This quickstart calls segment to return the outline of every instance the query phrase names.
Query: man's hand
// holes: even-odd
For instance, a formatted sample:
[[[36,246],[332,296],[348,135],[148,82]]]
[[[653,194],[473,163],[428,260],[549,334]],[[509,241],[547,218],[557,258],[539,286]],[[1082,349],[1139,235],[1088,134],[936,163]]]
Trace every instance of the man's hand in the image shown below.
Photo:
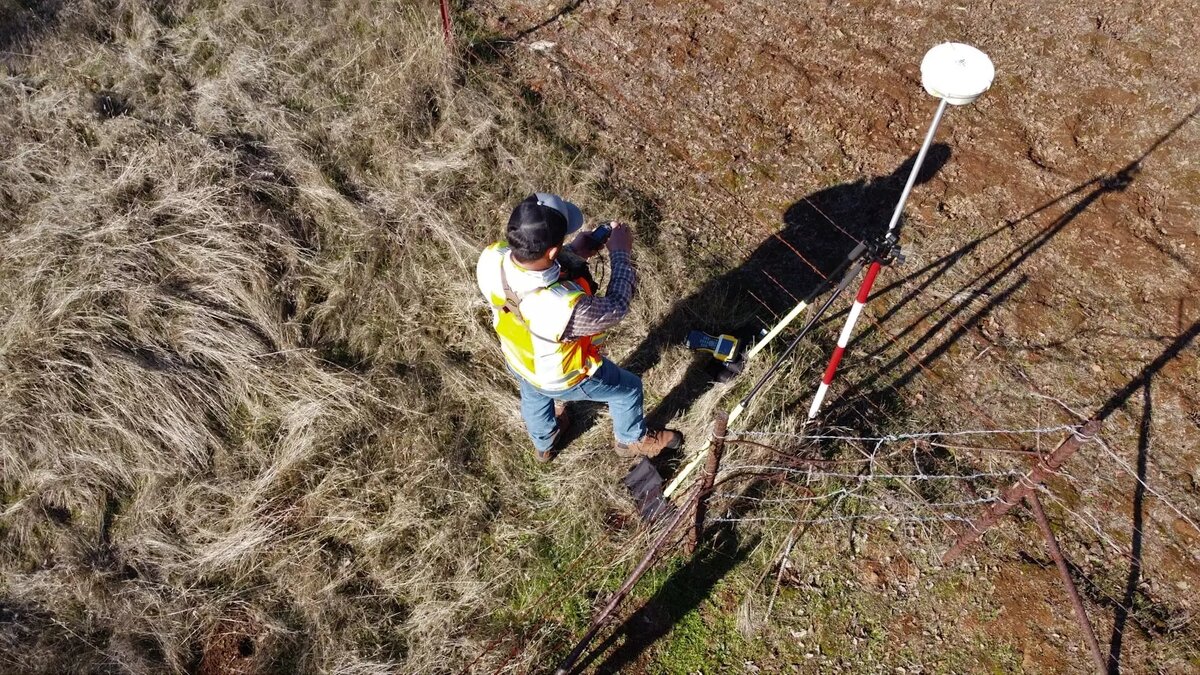
[[[632,232],[629,226],[624,223],[614,222],[612,232],[608,241],[605,247],[611,252],[623,252],[630,253],[632,249]]]
[[[577,234],[568,246],[576,255],[584,259],[588,259],[599,253],[601,247],[596,245],[595,239],[591,236],[595,228],[589,230],[580,232]]]

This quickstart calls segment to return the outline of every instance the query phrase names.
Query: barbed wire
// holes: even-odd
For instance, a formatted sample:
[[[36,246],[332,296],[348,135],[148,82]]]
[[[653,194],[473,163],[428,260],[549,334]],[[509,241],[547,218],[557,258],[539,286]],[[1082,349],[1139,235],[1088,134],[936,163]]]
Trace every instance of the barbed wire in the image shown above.
[[[1119,466],[1125,472],[1129,475],[1142,487],[1148,492],[1156,497],[1190,525],[1196,532],[1200,534],[1200,526],[1160,492],[1149,485],[1138,473],[1116,454],[1102,438],[1096,436],[1095,441]]]
[[[1049,427],[1019,428],[1011,429],[990,429],[910,432],[875,436],[864,436],[829,434],[808,434],[801,432],[750,431],[738,431],[738,436],[792,438],[799,440],[827,440],[836,441],[883,442],[887,443],[908,440],[919,440],[938,437],[1034,434],[1040,435],[1054,433],[1073,432],[1076,425],[1057,425]]]
[[[731,464],[722,468],[722,474],[727,472],[776,473],[798,474],[816,478],[856,479],[862,482],[870,480],[904,480],[925,481],[948,480],[977,480],[985,478],[1018,478],[1024,476],[1025,472],[1013,470],[989,472],[984,471],[967,474],[896,473],[854,473],[815,471],[788,466],[765,464]]]
[[[813,458],[792,455],[775,447],[756,442],[748,444],[786,457],[778,463],[750,459],[723,463],[716,485],[739,479],[787,478],[780,485],[839,483],[840,487],[803,495],[760,495],[726,490],[714,492],[711,497],[727,501],[725,512],[711,523],[769,523],[814,524],[859,522],[972,523],[961,511],[981,508],[999,501],[999,489],[977,485],[978,483],[1023,480],[1028,472],[1022,468],[956,470],[948,473],[923,467],[918,446],[908,447],[907,442],[940,438],[1058,434],[1073,427],[1059,425],[1042,427],[988,430],[984,429],[909,432],[878,435],[858,435],[851,433],[799,433],[775,431],[747,431],[731,434],[726,443],[736,445],[743,437],[848,443],[861,457]],[[864,510],[803,519],[800,514],[776,515],[768,511],[823,501],[834,509]],[[931,499],[916,488],[922,484],[932,486],[923,492],[935,492],[940,498]],[[961,497],[952,496],[947,490],[963,493]],[[734,506],[746,511],[733,515]]]
[[[859,521],[883,521],[906,522],[962,522],[969,523],[972,519],[950,514],[930,516],[912,516],[885,514],[865,514],[849,515],[832,516],[810,519],[799,519],[779,517],[764,516],[729,518],[713,518],[710,522],[736,523],[757,522],[772,522],[794,524],[822,524],[836,522]]]
[[[1016,469],[941,472],[924,468],[916,446],[909,448],[905,443],[937,437],[970,437],[1019,433],[1036,435],[1063,431],[1062,426],[1026,429],[927,431],[872,436],[851,434],[767,432],[749,431],[731,435],[725,442],[736,445],[739,441],[787,457],[780,463],[765,463],[760,461],[724,462],[717,484],[739,479],[789,478],[776,484],[809,490],[796,484],[809,485],[830,482],[840,483],[840,487],[802,495],[760,495],[747,492],[715,491],[711,496],[727,503],[722,513],[709,522],[735,524],[764,523],[787,523],[793,526],[861,522],[971,524],[972,519],[962,513],[964,509],[980,509],[999,500],[999,490],[980,487],[975,483],[1000,480],[1012,481],[1025,477],[1025,471]],[[811,458],[795,456],[768,445],[740,440],[746,436],[769,439],[845,442],[862,456],[845,458]],[[809,506],[817,502],[825,502],[824,512],[833,509],[835,513],[804,518]],[[932,500],[916,489],[919,484],[929,485],[941,498]],[[961,499],[945,494],[952,485],[960,485]],[[860,467],[854,472],[829,467],[846,464]],[[785,514],[772,514],[776,508],[790,511]],[[900,465],[912,465],[913,469],[903,470]]]
[[[711,496],[747,501],[764,504],[789,504],[819,501],[841,495],[863,501],[887,505],[891,505],[893,502],[847,490],[831,493],[807,497],[783,497],[779,498],[757,497],[735,493],[723,492],[716,492]],[[950,502],[927,502],[922,505],[932,509],[945,508],[959,508],[974,507],[994,503],[998,500],[997,496]]]

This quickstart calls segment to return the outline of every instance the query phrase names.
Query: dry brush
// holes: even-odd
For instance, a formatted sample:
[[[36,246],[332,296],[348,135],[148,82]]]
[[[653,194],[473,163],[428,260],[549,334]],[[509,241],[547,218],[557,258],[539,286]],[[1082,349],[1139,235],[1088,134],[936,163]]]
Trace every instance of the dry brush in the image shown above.
[[[616,209],[602,198],[603,167],[544,132],[536,109],[446,49],[429,9],[401,2],[84,1],[11,10],[0,96],[0,322],[0,653],[9,668],[119,672],[282,670],[376,672],[449,670],[474,656],[529,579],[525,566],[545,542],[568,544],[595,533],[603,509],[621,509],[601,459],[580,455],[556,476],[534,470],[472,277],[475,252],[497,232],[509,203],[536,187],[568,191],[590,207]]]

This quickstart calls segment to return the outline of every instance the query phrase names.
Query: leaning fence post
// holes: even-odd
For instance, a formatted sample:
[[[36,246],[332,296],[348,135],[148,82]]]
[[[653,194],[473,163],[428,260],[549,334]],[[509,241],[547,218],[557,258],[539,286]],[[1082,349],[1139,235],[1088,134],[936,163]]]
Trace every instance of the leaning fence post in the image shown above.
[[[708,500],[710,496],[723,452],[729,416],[725,411],[718,411],[714,416],[712,437],[704,471],[700,478],[696,505],[694,526],[689,535],[686,551],[689,555],[695,552],[702,538],[706,516]]]
[[[942,557],[942,563],[946,564],[958,558],[969,545],[977,540],[1002,517],[1033,492],[1043,482],[1057,471],[1079,448],[1082,444],[1094,437],[1101,427],[1101,420],[1092,419],[1076,430],[1069,436],[1049,455],[1039,461],[1030,472],[1004,491],[997,502],[985,510],[979,518],[968,524],[967,528],[956,542]]]
[[[666,527],[622,585],[613,595],[606,606],[593,619],[589,629],[555,671],[555,675],[567,675],[615,610],[631,591],[652,563],[659,552],[677,529],[684,523],[689,505],[684,504],[678,509],[674,518]],[[700,494],[698,490],[688,501],[695,502]]]
[[[1108,671],[1107,662],[1100,650],[1097,640],[1077,589],[1071,577],[1069,568],[1058,544],[1050,524],[1036,492],[1029,494],[1026,500],[1046,540],[1047,549],[1055,563],[1062,579],[1082,632],[1084,640],[1088,647],[1099,675],[1103,675]]]

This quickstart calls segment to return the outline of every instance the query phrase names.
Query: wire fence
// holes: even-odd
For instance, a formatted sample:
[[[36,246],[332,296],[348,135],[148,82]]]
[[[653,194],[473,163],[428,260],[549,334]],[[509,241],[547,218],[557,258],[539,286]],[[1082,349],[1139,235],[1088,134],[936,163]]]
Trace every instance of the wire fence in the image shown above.
[[[716,481],[718,485],[742,484],[742,491],[716,490],[711,497],[721,503],[715,522],[777,522],[815,524],[862,522],[968,523],[981,508],[997,502],[1002,488],[1025,475],[1023,470],[1011,467],[983,468],[977,462],[980,446],[963,459],[935,443],[941,439],[1024,436],[1033,446],[1035,437],[1060,434],[1068,427],[1058,426],[1044,428],[900,433],[870,436],[850,434],[748,431],[730,435],[726,442],[736,450],[723,462]],[[805,518],[808,506],[826,504],[825,514]],[[791,494],[797,486],[804,488],[805,494]],[[741,442],[750,438],[757,439],[747,445]],[[760,494],[766,485],[771,494]],[[758,442],[767,439],[776,446]],[[748,452],[738,450],[743,444]]]
[[[790,495],[788,487],[777,487],[769,497],[747,491],[716,491],[712,498],[725,501],[713,522],[744,526],[774,525],[843,527],[882,524],[946,525],[961,534],[976,526],[979,512],[1005,503],[1002,489],[1006,484],[1032,486],[1051,506],[1064,536],[1061,548],[1068,552],[1061,569],[1073,571],[1066,580],[1070,597],[1088,597],[1088,606],[1116,615],[1111,623],[1098,622],[1110,630],[1106,654],[1092,652],[1097,663],[1119,662],[1121,637],[1131,625],[1172,653],[1193,663],[1200,654],[1200,636],[1194,607],[1175,593],[1192,582],[1175,579],[1161,564],[1149,565],[1140,542],[1149,534],[1151,515],[1141,515],[1139,499],[1129,495],[1131,485],[1156,499],[1155,513],[1176,517],[1174,528],[1156,527],[1178,534],[1182,526],[1200,536],[1196,521],[1196,505],[1175,481],[1162,481],[1174,490],[1153,488],[1144,473],[1117,453],[1098,435],[1082,438],[1072,424],[1024,429],[923,432],[878,436],[752,431],[730,436],[729,443],[736,446],[738,438],[747,437],[788,444],[792,451],[824,452],[821,463],[797,466],[795,461],[779,461],[786,452],[776,449],[741,458],[735,451],[722,466],[722,474],[761,481],[768,475],[805,488],[806,494]],[[978,443],[999,436],[1021,438],[1027,447],[1037,447],[1040,437],[1066,437],[1088,442],[1087,463],[1079,462],[1080,471],[1063,467],[1048,473],[1055,485],[1030,481],[1030,464],[994,469],[974,469],[982,458],[989,465],[1004,465],[1003,455],[988,447],[961,445],[966,440]],[[934,448],[957,454],[956,462],[931,469],[923,459]],[[1181,556],[1196,555],[1189,547],[1169,540],[1158,545],[1172,548]],[[1129,532],[1128,511],[1114,512],[1113,504],[1133,502],[1133,529]],[[1114,557],[1128,573],[1123,580],[1112,575]],[[1000,534],[1003,548],[1025,543]],[[1092,495],[1091,499],[1064,499],[1061,492]],[[1131,540],[1120,540],[1112,533],[1122,531],[1121,519]],[[1089,634],[1093,627],[1084,614],[1080,629]],[[815,504],[828,506],[820,515],[810,515]],[[1092,541],[1099,543],[1108,554],[1096,555]],[[933,496],[923,489],[931,483],[940,488]],[[831,458],[828,444],[841,449]],[[1063,556],[1055,541],[1054,556]],[[1083,587],[1082,595],[1074,587],[1075,581]]]
[[[723,443],[731,448],[715,477],[714,487],[707,497],[711,514],[705,527],[792,527],[782,559],[778,555],[768,571],[781,576],[798,527],[911,526],[924,529],[923,540],[933,542],[939,525],[952,535],[974,528],[981,510],[1004,504],[1005,487],[1029,486],[1049,502],[1069,537],[1062,542],[1069,560],[1088,560],[1088,538],[1094,535],[1110,553],[1137,570],[1138,583],[1149,581],[1159,587],[1170,587],[1170,578],[1153,578],[1128,542],[1118,541],[1102,518],[1112,515],[1107,501],[1083,506],[1058,496],[1062,489],[1111,491],[1119,487],[1111,476],[1136,477],[1136,484],[1153,493],[1163,507],[1194,528],[1193,507],[1154,488],[1102,440],[1071,424],[1040,427],[913,432],[878,435],[826,432],[808,434],[777,431],[726,432]],[[1098,624],[1111,629],[1110,645],[1132,626],[1183,659],[1200,657],[1200,637],[1193,610],[1139,588],[1114,589],[1113,580],[1073,562],[1060,568],[1072,570],[1065,579],[1070,596],[1087,598],[1087,606],[1117,615],[1111,623]],[[1032,482],[1030,463],[1042,466],[1045,455],[1031,449],[1062,438],[1081,443],[1097,441],[1108,461],[1124,468],[1122,472],[1051,470]],[[1011,466],[1013,458],[997,440],[1018,438],[1026,448],[1024,465]],[[1057,491],[1042,481],[1046,476],[1061,483]],[[615,626],[629,613],[604,618]],[[1081,630],[1091,632],[1093,627],[1084,617]],[[1106,662],[1112,657],[1094,652],[1096,660]],[[1144,532],[1136,527],[1131,536],[1142,537]],[[1097,458],[1090,456],[1091,468],[1098,468]]]

